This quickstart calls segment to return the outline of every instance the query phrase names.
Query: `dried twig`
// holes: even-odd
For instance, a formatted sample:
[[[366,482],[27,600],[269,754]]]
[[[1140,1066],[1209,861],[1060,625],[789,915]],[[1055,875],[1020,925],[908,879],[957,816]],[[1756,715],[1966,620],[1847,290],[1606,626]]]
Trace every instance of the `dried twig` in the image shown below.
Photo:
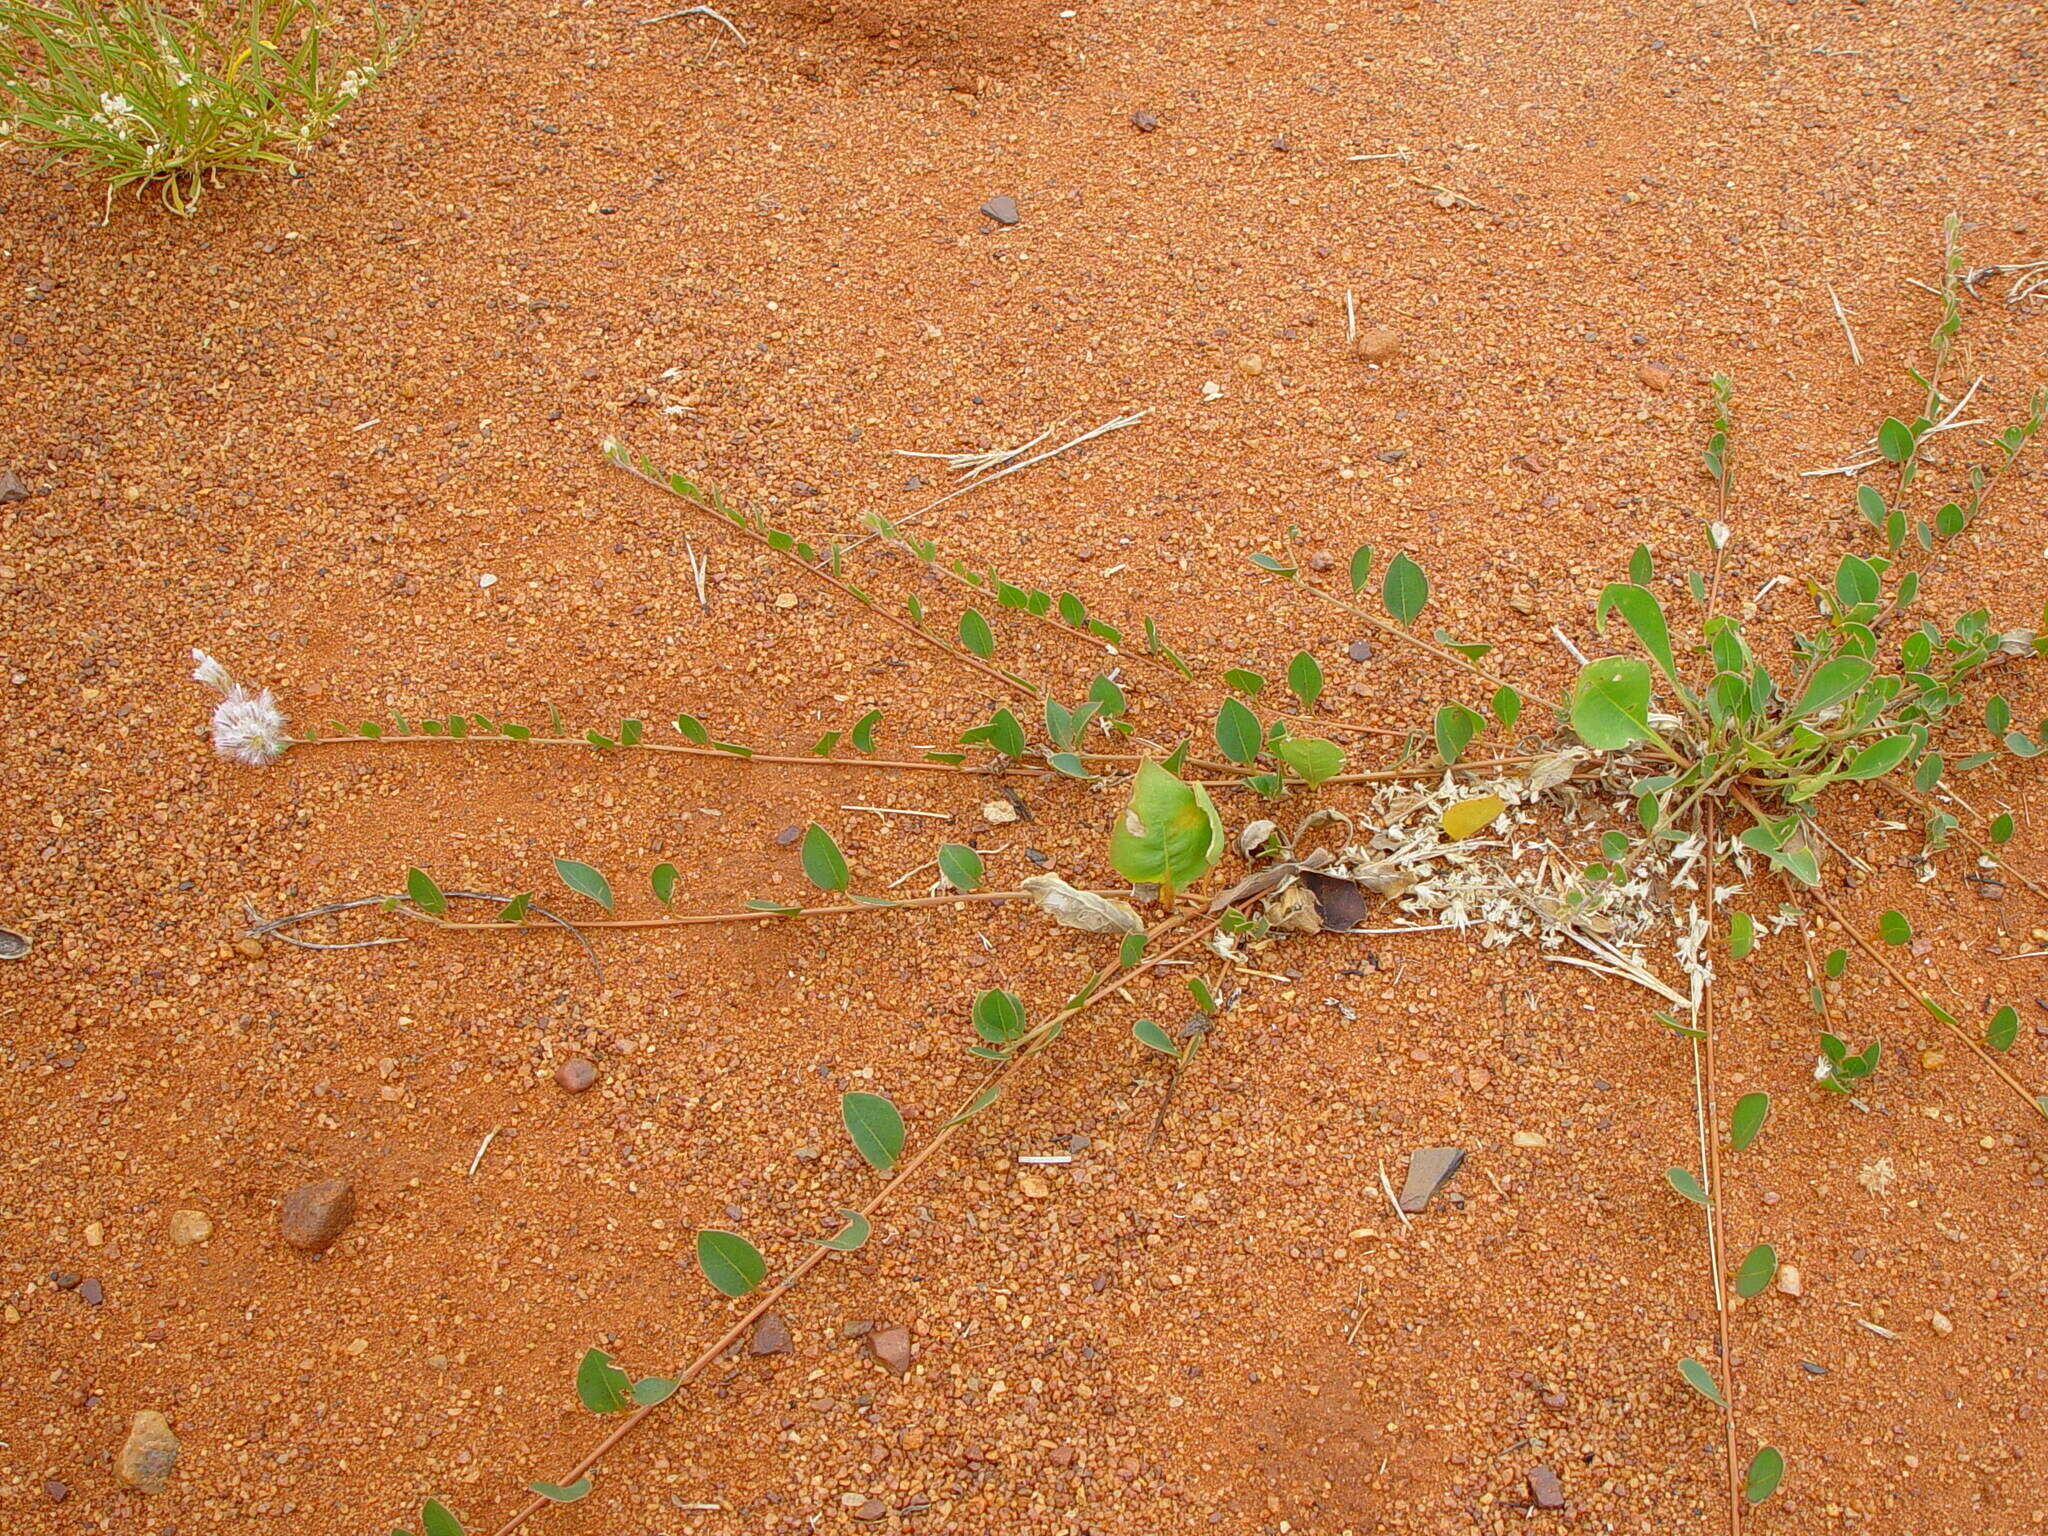
[[[697,5],[642,19],[636,24],[644,26],[670,20],[695,16],[702,16],[713,20],[725,28],[743,46],[747,45],[747,38],[729,19],[708,5]]]
[[[1864,363],[1857,340],[1850,323],[1850,319],[1831,282],[1827,286],[1834,313],[1840,324],[1848,344],[1853,363],[1859,367]]]

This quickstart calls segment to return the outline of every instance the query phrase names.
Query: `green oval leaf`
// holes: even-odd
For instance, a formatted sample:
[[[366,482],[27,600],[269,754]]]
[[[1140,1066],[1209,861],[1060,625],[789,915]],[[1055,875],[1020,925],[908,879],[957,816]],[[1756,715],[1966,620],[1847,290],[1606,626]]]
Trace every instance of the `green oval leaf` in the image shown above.
[[[447,901],[437,884],[418,867],[408,869],[405,882],[407,897],[413,904],[431,915],[440,916],[447,910]]]
[[[1574,731],[1585,745],[1600,750],[1618,750],[1653,739],[1647,717],[1650,697],[1650,674],[1646,664],[1633,658],[1615,656],[1592,661],[1580,670],[1570,704],[1570,720]]]
[[[738,1234],[718,1229],[706,1229],[698,1232],[696,1242],[698,1264],[706,1279],[721,1293],[732,1298],[743,1297],[761,1285],[766,1276],[766,1261],[754,1246]]]
[[[1214,729],[1215,738],[1220,749],[1228,760],[1239,765],[1248,765],[1255,761],[1263,745],[1264,733],[1257,716],[1245,705],[1235,698],[1226,698],[1219,712]]]
[[[984,861],[977,851],[963,844],[945,843],[937,851],[936,860],[941,874],[954,889],[963,893],[975,891],[981,885],[985,872]]]
[[[1858,509],[1874,529],[1883,530],[1886,524],[1889,510],[1882,494],[1874,487],[1866,485],[1858,488],[1856,495]]]
[[[1834,580],[1834,588],[1838,603],[1845,610],[1876,601],[1882,593],[1881,580],[1875,568],[1868,562],[1853,554],[1845,554],[1838,565]]]
[[[1744,1480],[1744,1498],[1749,1505],[1756,1506],[1768,1500],[1777,1489],[1782,1481],[1785,1465],[1782,1453],[1775,1446],[1764,1446],[1758,1450],[1749,1463]]]
[[[1888,910],[1881,914],[1879,921],[1879,932],[1885,943],[1892,946],[1903,946],[1910,942],[1913,936],[1910,922],[1898,910]]]
[[[1021,999],[1012,992],[992,988],[978,994],[971,1010],[971,1019],[977,1035],[994,1045],[1006,1046],[1022,1036],[1026,1027],[1026,1016]]]
[[[1770,1095],[1766,1092],[1752,1092],[1739,1097],[1731,1116],[1731,1143],[1736,1151],[1746,1150],[1754,1141],[1765,1123],[1770,1107]]]
[[[819,824],[811,823],[806,830],[801,849],[801,862],[807,877],[822,890],[833,892],[846,892],[850,883],[850,873],[846,860],[831,835]]]
[[[877,1171],[888,1173],[900,1156],[905,1140],[904,1122],[893,1103],[883,1096],[861,1091],[842,1094],[841,1109],[843,1122],[859,1154]]]
[[[2016,1008],[2009,1004],[1999,1008],[1987,1028],[1987,1043],[1995,1050],[2002,1052],[2010,1050],[2016,1041],[2018,1032],[2018,1014]]]
[[[1618,612],[1666,677],[1677,687],[1682,688],[1664,614],[1655,597],[1642,586],[1611,582],[1602,592],[1596,606],[1596,624],[1604,627],[1608,612]]]
[[[1726,1404],[1713,1375],[1707,1366],[1696,1360],[1688,1358],[1681,1361],[1678,1368],[1683,1379],[1701,1395],[1716,1406],[1725,1408]]]
[[[1437,710],[1434,721],[1434,735],[1438,752],[1444,763],[1454,764],[1484,724],[1484,720],[1473,711],[1463,705],[1445,704]]]
[[[1873,671],[1872,663],[1860,657],[1838,657],[1818,668],[1788,718],[1798,719],[1825,709],[1855,693],[1869,681]]]
[[[1312,711],[1324,687],[1324,674],[1317,659],[1310,653],[1304,651],[1296,654],[1289,665],[1287,675],[1288,687],[1300,701],[1304,711]]]
[[[1496,718],[1504,729],[1512,729],[1518,720],[1522,707],[1522,698],[1513,688],[1503,685],[1492,695],[1491,708]]]
[[[855,1210],[842,1208],[839,1213],[846,1224],[829,1239],[819,1240],[819,1246],[837,1252],[855,1252],[867,1242],[871,1233],[871,1223],[866,1216]]]
[[[1227,687],[1231,688],[1248,696],[1256,696],[1263,688],[1265,681],[1262,675],[1244,668],[1230,668],[1223,673],[1223,680]]]
[[[1405,553],[1398,553],[1388,566],[1382,583],[1382,600],[1389,613],[1401,624],[1410,625],[1426,605],[1430,590],[1426,572]]]
[[[650,1407],[659,1404],[677,1391],[681,1384],[680,1378],[663,1378],[649,1376],[636,1381],[632,1388],[632,1396],[635,1403],[643,1407]]]
[[[1995,845],[2001,845],[2010,840],[2014,834],[2015,828],[2014,819],[2010,813],[2001,813],[1990,821],[1987,833],[1989,841]]]
[[[1708,1204],[1707,1195],[1694,1174],[1682,1167],[1673,1166],[1666,1169],[1665,1177],[1668,1184],[1677,1192],[1689,1200],[1704,1207]]]
[[[963,646],[975,655],[985,660],[993,656],[995,648],[994,636],[988,621],[978,610],[969,608],[962,614],[958,627],[958,635]]]
[[[1867,780],[1880,777],[1898,767],[1912,749],[1914,738],[1908,733],[1885,738],[1857,752],[1841,769],[1841,777],[1853,780]]]
[[[1730,920],[1728,945],[1731,959],[1744,959],[1753,951],[1755,940],[1755,923],[1750,914],[1738,911],[1732,914]]]
[[[611,1413],[621,1411],[630,1405],[630,1383],[625,1373],[613,1364],[609,1355],[601,1349],[591,1348],[581,1359],[576,1373],[575,1386],[579,1401],[589,1410],[598,1413]]]
[[[1349,577],[1352,591],[1356,594],[1364,589],[1369,579],[1374,556],[1373,547],[1368,544],[1363,544],[1354,552],[1349,564]]]
[[[588,1475],[566,1486],[539,1480],[531,1481],[526,1485],[529,1491],[555,1503],[568,1504],[578,1501],[590,1492],[593,1483]]]
[[[664,862],[655,867],[650,874],[650,887],[655,899],[664,906],[672,903],[679,873],[674,863]]]
[[[466,1536],[462,1523],[447,1506],[437,1499],[430,1498],[423,1503],[421,1511],[422,1528],[425,1536]]]
[[[1205,788],[1187,784],[1159,764],[1147,760],[1134,776],[1128,806],[1113,828],[1110,853],[1112,865],[1121,876],[1136,883],[1157,883],[1168,897],[1175,888],[1187,888],[1209,871],[1220,857],[1224,844],[1223,822]]]
[[[875,749],[874,732],[883,719],[883,711],[876,709],[868,712],[857,721],[849,732],[849,739],[856,750],[871,755]]]
[[[1151,1019],[1141,1019],[1133,1025],[1133,1036],[1142,1044],[1176,1061],[1180,1058],[1180,1051],[1164,1028]]]
[[[1286,737],[1274,744],[1274,753],[1312,789],[1343,770],[1345,754],[1337,744],[1323,739],[1310,737]]]
[[[557,857],[553,862],[557,874],[571,890],[592,900],[608,911],[614,910],[614,897],[608,882],[602,873],[590,865]]]
[[[1878,434],[1878,444],[1880,452],[1887,462],[1895,466],[1903,464],[1913,455],[1915,440],[1912,430],[1902,420],[1888,416],[1881,425]]]
[[[1774,1248],[1767,1244],[1759,1244],[1748,1252],[1739,1265],[1735,1280],[1736,1293],[1745,1299],[1753,1299],[1769,1287],[1777,1271],[1777,1258]]]

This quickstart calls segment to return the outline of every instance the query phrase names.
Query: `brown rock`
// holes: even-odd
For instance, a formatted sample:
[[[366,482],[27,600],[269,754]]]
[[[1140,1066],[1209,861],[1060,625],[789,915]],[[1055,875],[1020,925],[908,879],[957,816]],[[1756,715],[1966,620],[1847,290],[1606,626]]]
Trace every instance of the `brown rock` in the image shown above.
[[[1559,1477],[1550,1468],[1539,1466],[1530,1469],[1525,1476],[1530,1496],[1537,1508],[1550,1509],[1562,1509],[1565,1505],[1565,1496]]]
[[[1356,348],[1359,355],[1368,362],[1383,363],[1392,360],[1401,350],[1401,339],[1398,333],[1390,327],[1376,326],[1361,332],[1357,337]]]
[[[1406,1177],[1399,1201],[1401,1211],[1411,1214],[1424,1212],[1433,1196],[1458,1172],[1467,1155],[1463,1149],[1451,1147],[1423,1147],[1411,1153]]]
[[[213,1233],[213,1223],[206,1213],[193,1209],[179,1209],[171,1212],[167,1222],[167,1234],[173,1245],[190,1246],[206,1242]]]
[[[1140,109],[1132,113],[1129,120],[1132,126],[1141,132],[1150,133],[1160,127],[1160,120],[1151,112]]]
[[[564,1091],[574,1094],[585,1092],[595,1084],[598,1074],[594,1064],[582,1057],[573,1057],[559,1064],[554,1074],[556,1082]]]
[[[980,212],[1000,225],[1013,226],[1019,223],[1021,215],[1016,201],[1008,195],[998,195],[990,198],[981,208]]]
[[[303,1251],[315,1253],[324,1252],[352,1222],[357,1212],[353,1189],[345,1179],[331,1178],[302,1185],[285,1196],[280,1213],[280,1231],[287,1243]]]
[[[58,1480],[50,1479],[44,1481],[43,1488],[46,1496],[51,1503],[62,1503],[69,1495],[70,1490],[67,1485]]]
[[[768,1314],[762,1317],[756,1326],[750,1344],[750,1353],[759,1356],[789,1353],[792,1348],[791,1336],[786,1323],[778,1315]]]
[[[869,1498],[854,1511],[853,1519],[869,1523],[878,1522],[886,1518],[888,1511],[887,1506],[877,1499]]]
[[[141,1410],[134,1415],[129,1433],[116,1461],[116,1473],[123,1483],[149,1494],[162,1493],[165,1489],[179,1453],[179,1443],[164,1415],[156,1410]]]
[[[1672,382],[1674,377],[1674,370],[1668,365],[1652,361],[1646,361],[1640,365],[1637,371],[1637,377],[1644,387],[1654,392],[1664,392]]]
[[[29,487],[12,468],[0,472],[0,504],[12,503],[28,499],[31,493]]]
[[[875,1329],[867,1338],[867,1347],[873,1359],[891,1374],[898,1377],[906,1376],[912,1363],[913,1353],[909,1331],[901,1325]]]

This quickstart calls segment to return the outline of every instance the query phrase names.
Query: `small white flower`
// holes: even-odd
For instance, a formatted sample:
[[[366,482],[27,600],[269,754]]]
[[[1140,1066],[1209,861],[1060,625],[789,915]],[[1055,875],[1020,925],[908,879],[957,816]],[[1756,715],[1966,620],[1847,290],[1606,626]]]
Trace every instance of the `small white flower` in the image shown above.
[[[209,654],[195,647],[191,654],[197,666],[191,675],[193,680],[225,696],[230,695],[237,686],[232,676],[223,664]]]
[[[252,695],[237,683],[214,710],[212,725],[214,750],[222,756],[251,766],[264,767],[282,755],[290,746],[287,722],[268,689]]]
[[[1826,1055],[1821,1055],[1816,1058],[1814,1073],[1815,1081],[1827,1081],[1833,1076],[1834,1072],[1833,1064]]]

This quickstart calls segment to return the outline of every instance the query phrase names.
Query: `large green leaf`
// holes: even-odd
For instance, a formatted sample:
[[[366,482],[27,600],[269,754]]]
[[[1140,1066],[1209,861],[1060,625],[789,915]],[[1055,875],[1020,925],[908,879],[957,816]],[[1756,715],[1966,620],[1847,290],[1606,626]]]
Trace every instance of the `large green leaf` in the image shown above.
[[[1143,762],[1133,780],[1129,804],[1113,830],[1110,853],[1113,867],[1125,878],[1134,882],[1159,884],[1163,895],[1188,887],[1208,872],[1220,857],[1224,844],[1223,822],[1203,785],[1185,783],[1156,762]]]
[[[1570,703],[1570,720],[1574,731],[1587,746],[1601,750],[1617,750],[1654,739],[1647,719],[1650,696],[1650,676],[1647,664],[1633,658],[1615,656],[1598,659],[1581,668]]]
[[[1216,742],[1226,758],[1235,764],[1248,765],[1255,761],[1263,745],[1264,733],[1257,716],[1242,702],[1234,698],[1225,698],[1214,726]]]
[[[1317,658],[1304,650],[1296,654],[1289,665],[1287,673],[1288,688],[1300,700],[1303,710],[1312,710],[1324,687],[1324,675]]]
[[[1284,737],[1274,744],[1274,753],[1312,789],[1341,771],[1344,764],[1344,753],[1337,744],[1319,737]]]
[[[985,874],[984,861],[976,850],[964,844],[944,843],[937,849],[936,860],[941,874],[954,889],[961,892],[974,892],[979,886]]]
[[[850,1091],[841,1096],[842,1119],[857,1151],[877,1171],[888,1172],[901,1154],[905,1139],[904,1120],[891,1101],[880,1095]]]
[[[801,850],[802,865],[808,878],[821,889],[832,892],[846,892],[850,883],[850,872],[846,860],[831,835],[820,825],[813,823],[807,827]]]
[[[1859,751],[1845,763],[1841,770],[1841,777],[1853,780],[1866,780],[1880,777],[1898,767],[1913,747],[1914,738],[1909,732],[1882,739]]]
[[[1390,563],[1383,578],[1382,599],[1389,613],[1403,625],[1411,624],[1427,604],[1429,593],[1429,584],[1424,570],[1404,553],[1398,553]]]
[[[574,860],[555,858],[554,864],[557,874],[571,890],[594,901],[608,911],[614,910],[613,894],[605,876],[592,866]]]
[[[1718,1407],[1726,1408],[1726,1402],[1710,1369],[1695,1359],[1688,1358],[1681,1361],[1678,1368],[1681,1375],[1697,1392]]]
[[[736,1298],[744,1296],[758,1287],[766,1278],[766,1261],[753,1245],[738,1234],[718,1229],[704,1229],[697,1234],[696,1244],[699,1267],[711,1284],[724,1295]]]
[[[1603,626],[1610,610],[1619,613],[1666,677],[1682,693],[1686,692],[1679,676],[1665,617],[1655,597],[1643,587],[1625,583],[1610,583],[1601,593],[1596,609],[1596,624]]]
[[[1759,1091],[1745,1094],[1738,1099],[1731,1116],[1731,1143],[1736,1151],[1746,1150],[1758,1135],[1769,1113],[1770,1095],[1766,1092]]]
[[[446,898],[435,882],[421,869],[415,867],[408,870],[406,878],[406,894],[413,904],[428,914],[438,916],[446,912],[447,906]]]
[[[612,1363],[610,1356],[604,1350],[592,1348],[581,1358],[576,1375],[576,1392],[583,1406],[596,1413],[611,1413],[621,1411],[631,1405],[631,1384],[625,1373]]]
[[[1759,1243],[1749,1251],[1739,1265],[1735,1280],[1735,1290],[1743,1299],[1753,1299],[1769,1287],[1777,1271],[1777,1256],[1771,1245]]]
[[[1439,707],[1434,718],[1434,735],[1439,755],[1446,764],[1456,763],[1471,740],[1484,726],[1484,719],[1467,707],[1455,704],[1446,704]]]
[[[439,1500],[430,1498],[422,1506],[421,1517],[424,1536],[466,1536],[461,1522],[449,1508]]]
[[[1799,719],[1827,708],[1853,694],[1867,683],[1873,672],[1872,663],[1860,657],[1845,656],[1834,659],[1817,669],[1788,718]]]
[[[1767,1445],[1758,1450],[1749,1463],[1744,1480],[1744,1498],[1752,1507],[1768,1500],[1780,1485],[1785,1471],[1784,1457],[1776,1447]]]

